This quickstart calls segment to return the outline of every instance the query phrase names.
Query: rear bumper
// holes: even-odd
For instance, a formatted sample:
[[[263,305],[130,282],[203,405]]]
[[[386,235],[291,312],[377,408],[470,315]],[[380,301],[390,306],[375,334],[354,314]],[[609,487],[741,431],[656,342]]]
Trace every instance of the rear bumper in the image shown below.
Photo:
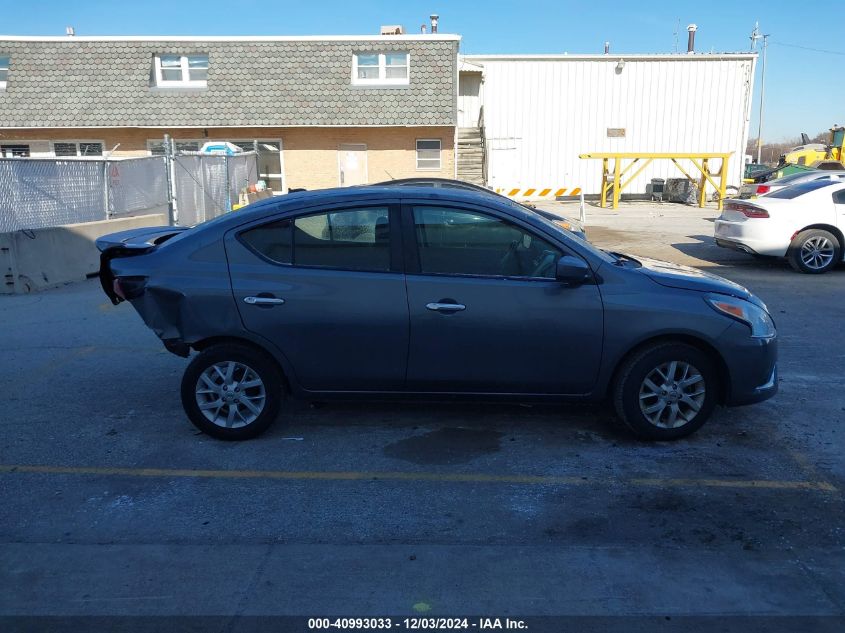
[[[788,237],[783,240],[773,239],[765,234],[761,229],[750,222],[739,222],[717,219],[715,223],[714,234],[715,243],[719,246],[754,254],[782,257],[786,255],[789,245]]]

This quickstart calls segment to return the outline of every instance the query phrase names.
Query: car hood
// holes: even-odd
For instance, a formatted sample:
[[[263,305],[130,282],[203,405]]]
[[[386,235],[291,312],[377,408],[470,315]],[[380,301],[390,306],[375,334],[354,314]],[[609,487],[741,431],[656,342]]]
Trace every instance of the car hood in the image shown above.
[[[742,286],[725,278],[690,267],[653,259],[637,257],[642,266],[639,270],[655,282],[667,287],[697,291],[719,293],[733,296],[758,303],[752,293]]]

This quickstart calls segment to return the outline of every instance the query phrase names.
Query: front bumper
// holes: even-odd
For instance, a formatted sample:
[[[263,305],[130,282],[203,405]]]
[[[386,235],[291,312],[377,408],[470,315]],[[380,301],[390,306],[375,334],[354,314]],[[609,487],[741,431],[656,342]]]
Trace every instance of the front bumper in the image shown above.
[[[767,339],[756,339],[751,337],[747,326],[741,323],[734,323],[719,339],[719,348],[726,365],[728,376],[725,402],[726,406],[740,406],[760,402],[774,396],[778,390],[777,351],[777,336]]]

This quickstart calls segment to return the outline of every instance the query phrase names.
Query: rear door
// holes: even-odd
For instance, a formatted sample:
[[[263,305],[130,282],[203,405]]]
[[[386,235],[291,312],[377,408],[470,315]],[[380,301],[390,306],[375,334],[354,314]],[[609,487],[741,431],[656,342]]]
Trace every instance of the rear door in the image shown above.
[[[397,204],[381,202],[309,210],[293,217],[262,222],[230,232],[225,239],[233,291],[245,328],[273,342],[292,364],[298,381],[305,389],[318,391],[391,390],[404,386],[409,330],[407,300],[399,246],[399,213]]]
[[[601,358],[603,338],[603,307],[598,287],[593,283],[572,288],[554,279],[556,262],[567,250],[549,237],[487,208],[424,202],[403,206],[403,234],[406,251],[407,286],[411,325],[407,383],[410,390],[446,392],[580,394],[593,390]]]
[[[835,208],[837,226],[845,233],[845,188],[842,188],[837,191],[833,192],[832,196]],[[844,251],[845,249],[845,245],[841,245]]]

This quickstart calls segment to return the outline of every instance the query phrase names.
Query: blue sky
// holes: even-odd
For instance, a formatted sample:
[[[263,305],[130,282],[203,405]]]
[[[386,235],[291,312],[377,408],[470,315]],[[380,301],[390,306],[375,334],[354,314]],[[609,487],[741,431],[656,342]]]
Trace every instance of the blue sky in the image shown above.
[[[766,109],[763,138],[772,142],[807,131],[811,136],[835,123],[845,124],[845,83],[840,79],[845,62],[845,40],[840,35],[844,14],[841,0],[745,2],[716,0],[706,3],[682,0],[577,2],[541,0],[471,2],[463,0],[383,0],[351,2],[347,0],[288,1],[282,0],[145,0],[141,2],[114,0],[0,0],[0,31],[4,34],[62,35],[67,24],[75,26],[78,35],[138,34],[161,35],[248,35],[375,34],[380,24],[403,24],[409,32],[416,31],[432,12],[440,13],[440,32],[461,33],[463,53],[601,53],[605,39],[610,41],[612,53],[672,52],[675,44],[674,32],[678,24],[678,50],[686,49],[686,24],[697,23],[696,48],[700,51],[747,51],[754,22],[759,19],[762,32],[771,34],[766,79]],[[759,87],[759,63],[751,134],[756,136]],[[805,48],[825,49],[827,53]]]

